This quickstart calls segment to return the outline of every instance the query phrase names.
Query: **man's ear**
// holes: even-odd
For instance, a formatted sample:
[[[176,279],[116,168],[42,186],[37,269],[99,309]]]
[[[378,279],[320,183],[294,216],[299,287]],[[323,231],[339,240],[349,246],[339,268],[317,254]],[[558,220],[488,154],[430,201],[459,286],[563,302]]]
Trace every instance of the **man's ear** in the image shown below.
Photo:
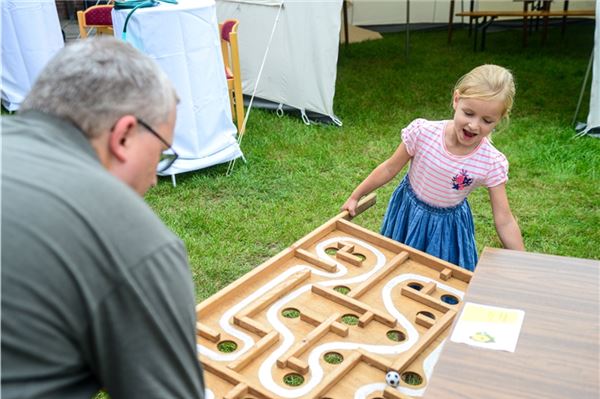
[[[134,133],[135,135],[135,129],[137,125],[137,119],[131,115],[125,115],[116,122],[110,134],[109,141],[109,150],[111,155],[121,162],[127,161],[127,155],[128,151],[131,147],[131,140]]]

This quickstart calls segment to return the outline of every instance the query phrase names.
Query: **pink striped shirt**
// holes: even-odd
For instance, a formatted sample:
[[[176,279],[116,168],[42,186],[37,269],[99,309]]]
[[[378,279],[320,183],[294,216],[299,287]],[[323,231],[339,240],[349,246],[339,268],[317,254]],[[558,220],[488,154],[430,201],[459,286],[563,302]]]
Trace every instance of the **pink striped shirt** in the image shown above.
[[[479,186],[493,187],[506,182],[508,178],[508,162],[505,156],[492,145],[488,138],[484,138],[479,146],[470,154],[461,156],[450,153],[446,148],[444,140],[444,133],[447,121],[428,121],[424,119],[416,119],[407,127],[402,130],[402,139],[409,153],[412,157],[408,174],[411,186],[418,198],[431,205],[438,207],[451,207],[459,204],[469,195],[472,190]]]

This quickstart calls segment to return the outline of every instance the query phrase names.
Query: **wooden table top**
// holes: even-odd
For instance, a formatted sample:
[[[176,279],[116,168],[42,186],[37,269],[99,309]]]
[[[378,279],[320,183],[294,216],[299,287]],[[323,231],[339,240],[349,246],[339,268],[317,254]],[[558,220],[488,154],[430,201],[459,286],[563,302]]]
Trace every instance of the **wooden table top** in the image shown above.
[[[600,266],[599,261],[487,248],[483,252],[464,300],[481,304],[525,310],[525,315],[515,353],[483,349],[447,341],[423,399],[500,399],[529,398],[533,399],[600,398],[599,368],[600,356],[599,304]]]

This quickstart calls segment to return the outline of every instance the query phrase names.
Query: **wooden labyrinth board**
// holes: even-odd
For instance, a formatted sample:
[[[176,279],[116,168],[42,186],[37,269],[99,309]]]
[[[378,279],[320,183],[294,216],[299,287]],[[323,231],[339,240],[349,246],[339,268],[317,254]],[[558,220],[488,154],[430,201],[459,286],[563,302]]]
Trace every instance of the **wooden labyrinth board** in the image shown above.
[[[197,341],[200,360],[204,368],[207,398],[340,398],[405,398],[422,396],[457,311],[462,304],[462,297],[472,276],[470,272],[384,237],[348,221],[346,213],[342,213],[274,257],[197,306]],[[401,379],[396,387],[386,384],[386,374],[394,370]]]

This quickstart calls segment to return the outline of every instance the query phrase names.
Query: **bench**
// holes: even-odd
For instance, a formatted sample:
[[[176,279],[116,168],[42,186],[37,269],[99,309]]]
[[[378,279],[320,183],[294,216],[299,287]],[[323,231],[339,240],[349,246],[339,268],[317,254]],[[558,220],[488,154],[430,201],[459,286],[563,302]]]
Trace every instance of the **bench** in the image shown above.
[[[559,11],[551,11],[549,7],[550,1],[544,1],[544,5],[541,9],[529,11],[528,8],[530,1],[524,1],[524,6],[523,11],[497,11],[491,10],[473,11],[473,5],[474,1],[471,0],[471,11],[459,12],[455,16],[465,17],[469,17],[469,35],[471,32],[471,24],[473,20],[475,21],[474,40],[474,49],[476,52],[477,46],[477,34],[480,29],[482,33],[481,38],[481,50],[485,49],[485,40],[487,28],[499,17],[504,17],[523,18],[523,46],[526,47],[528,39],[528,22],[535,18],[539,19],[543,19],[544,27],[542,43],[545,43],[547,36],[547,31],[549,19],[553,17],[562,17],[562,27],[561,31],[564,35],[567,17],[591,17],[595,16],[595,10],[568,10],[568,1],[565,1],[563,10]],[[450,7],[450,15],[448,37],[448,43],[451,43],[452,33],[452,25],[454,10],[454,0],[452,0]],[[481,23],[478,22],[481,17],[483,19]]]

